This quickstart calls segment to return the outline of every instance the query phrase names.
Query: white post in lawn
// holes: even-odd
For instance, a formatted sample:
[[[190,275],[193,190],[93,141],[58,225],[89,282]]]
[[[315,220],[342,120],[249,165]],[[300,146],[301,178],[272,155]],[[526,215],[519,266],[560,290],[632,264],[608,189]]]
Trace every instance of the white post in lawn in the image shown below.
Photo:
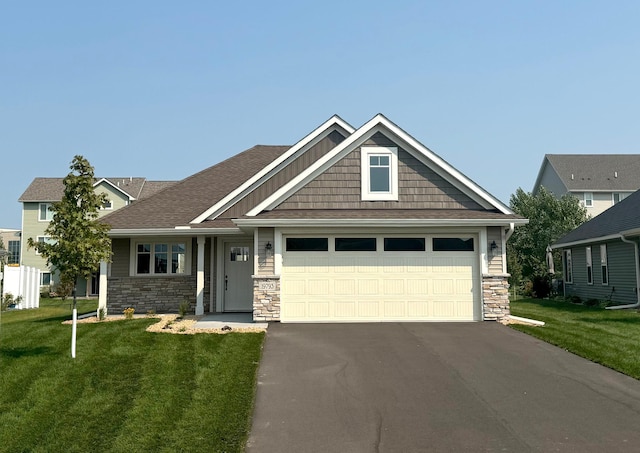
[[[77,310],[74,306],[72,313],[72,335],[71,350],[71,354],[72,358],[76,358],[76,336],[77,314]]]
[[[204,315],[204,268],[205,262],[204,258],[205,240],[205,236],[197,236],[197,255],[196,294],[196,302],[195,315]]]

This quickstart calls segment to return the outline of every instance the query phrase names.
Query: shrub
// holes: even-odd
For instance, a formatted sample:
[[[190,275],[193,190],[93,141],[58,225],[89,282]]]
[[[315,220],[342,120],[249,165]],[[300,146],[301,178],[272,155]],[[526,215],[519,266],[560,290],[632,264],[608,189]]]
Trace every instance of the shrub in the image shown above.
[[[63,300],[64,300],[72,294],[74,286],[74,283],[72,279],[65,275],[61,275],[60,281],[56,286],[54,290],[55,294]]]
[[[133,307],[129,307],[125,309],[124,308],[123,312],[125,316],[125,319],[133,319],[133,317],[135,310]]]
[[[592,307],[600,306],[600,301],[597,299],[592,298],[588,299],[583,303],[585,306]]]
[[[189,302],[185,300],[186,301],[181,302],[179,306],[179,317],[182,318],[188,313],[189,309]]]
[[[581,298],[579,296],[575,295],[570,295],[572,296],[567,296],[566,299],[569,302],[575,304],[581,304],[582,302]]]
[[[98,311],[98,319],[99,321],[103,321],[106,317],[105,309],[104,308],[100,308]]]

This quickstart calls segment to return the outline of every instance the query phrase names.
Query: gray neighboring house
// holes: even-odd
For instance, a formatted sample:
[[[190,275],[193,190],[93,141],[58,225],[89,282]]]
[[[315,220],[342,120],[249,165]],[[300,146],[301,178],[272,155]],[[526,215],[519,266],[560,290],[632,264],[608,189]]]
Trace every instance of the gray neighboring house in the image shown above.
[[[590,299],[609,300],[618,304],[634,304],[640,301],[640,265],[638,251],[640,240],[640,190],[631,195],[596,217],[583,224],[557,241],[551,248],[562,250],[565,295],[578,295],[583,300]]]
[[[528,222],[385,117],[379,114],[357,129],[335,115],[292,146],[256,146],[176,183],[171,187],[102,218],[111,228],[113,260],[100,266],[100,307],[115,315],[130,306],[138,312],[177,312],[181,303],[188,302],[192,313],[249,312],[255,321],[310,322],[457,321],[501,320],[509,314],[505,243],[516,226]]]
[[[19,255],[21,265],[34,267],[42,271],[40,285],[42,291],[46,288],[54,289],[58,281],[58,277],[35,250],[27,247],[27,238],[33,238],[38,241],[48,241],[45,231],[53,215],[50,209],[53,202],[61,201],[64,193],[63,178],[54,178],[36,177],[17,201],[22,202],[22,238]],[[139,177],[104,177],[95,179],[94,188],[96,192],[106,194],[108,200],[99,213],[101,217],[139,200],[147,197],[173,184],[173,181],[149,181],[145,178]],[[89,282],[82,281],[78,283],[78,295],[84,296],[97,295],[99,291],[97,273]]]
[[[558,198],[568,193],[579,199],[591,217],[595,217],[631,194],[640,188],[640,154],[547,154],[544,158],[532,191],[534,196],[542,185]]]

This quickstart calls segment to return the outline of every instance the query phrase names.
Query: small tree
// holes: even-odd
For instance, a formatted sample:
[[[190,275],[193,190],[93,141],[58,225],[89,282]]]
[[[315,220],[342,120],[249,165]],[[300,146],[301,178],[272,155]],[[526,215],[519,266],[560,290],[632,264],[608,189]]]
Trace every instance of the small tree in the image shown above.
[[[587,210],[580,203],[578,199],[568,194],[558,199],[542,186],[536,196],[525,192],[520,188],[511,196],[510,207],[516,213],[529,219],[529,223],[516,228],[507,246],[508,263],[512,274],[512,284],[517,284],[521,282],[513,277],[518,277],[525,281],[534,281],[534,277],[548,277],[548,271],[546,261],[546,247],[588,220]],[[554,252],[554,263],[560,263],[560,257],[559,252]]]
[[[61,275],[61,279],[73,282],[73,309],[74,323],[72,343],[72,357],[75,357],[75,322],[77,315],[76,290],[79,277],[89,279],[101,261],[111,261],[111,243],[108,236],[109,226],[97,221],[100,208],[107,200],[105,194],[97,194],[94,190],[94,169],[84,157],[76,154],[70,166],[71,171],[63,180],[65,189],[62,200],[52,204],[53,218],[44,232],[51,238],[51,242],[37,242],[32,238],[28,238],[28,246],[33,247],[47,260],[47,264],[56,268]]]

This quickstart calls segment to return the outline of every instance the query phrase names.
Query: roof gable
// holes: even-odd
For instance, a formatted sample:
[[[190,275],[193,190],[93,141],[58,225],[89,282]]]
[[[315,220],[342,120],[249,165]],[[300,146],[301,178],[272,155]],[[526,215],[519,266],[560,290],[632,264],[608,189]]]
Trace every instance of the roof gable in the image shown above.
[[[53,202],[60,201],[64,194],[64,178],[50,178],[36,177],[17,201],[22,202]],[[117,177],[109,178],[104,177],[100,178],[95,178],[94,188],[101,184],[106,184],[110,186],[115,190],[120,192],[131,200],[139,198],[141,190],[145,183],[146,179],[142,177]]]
[[[195,224],[200,223],[206,220],[212,220],[231,207],[289,164],[333,132],[337,131],[347,135],[353,133],[354,128],[343,120],[338,115],[334,115],[290,148],[280,156],[219,201],[195,218],[190,223]]]
[[[332,150],[269,197],[257,205],[246,214],[250,217],[255,216],[262,212],[274,209],[298,191],[378,133],[382,133],[402,147],[430,168],[442,178],[485,209],[494,209],[504,214],[513,214],[511,210],[483,189],[381,114],[378,114],[353,133]]]

